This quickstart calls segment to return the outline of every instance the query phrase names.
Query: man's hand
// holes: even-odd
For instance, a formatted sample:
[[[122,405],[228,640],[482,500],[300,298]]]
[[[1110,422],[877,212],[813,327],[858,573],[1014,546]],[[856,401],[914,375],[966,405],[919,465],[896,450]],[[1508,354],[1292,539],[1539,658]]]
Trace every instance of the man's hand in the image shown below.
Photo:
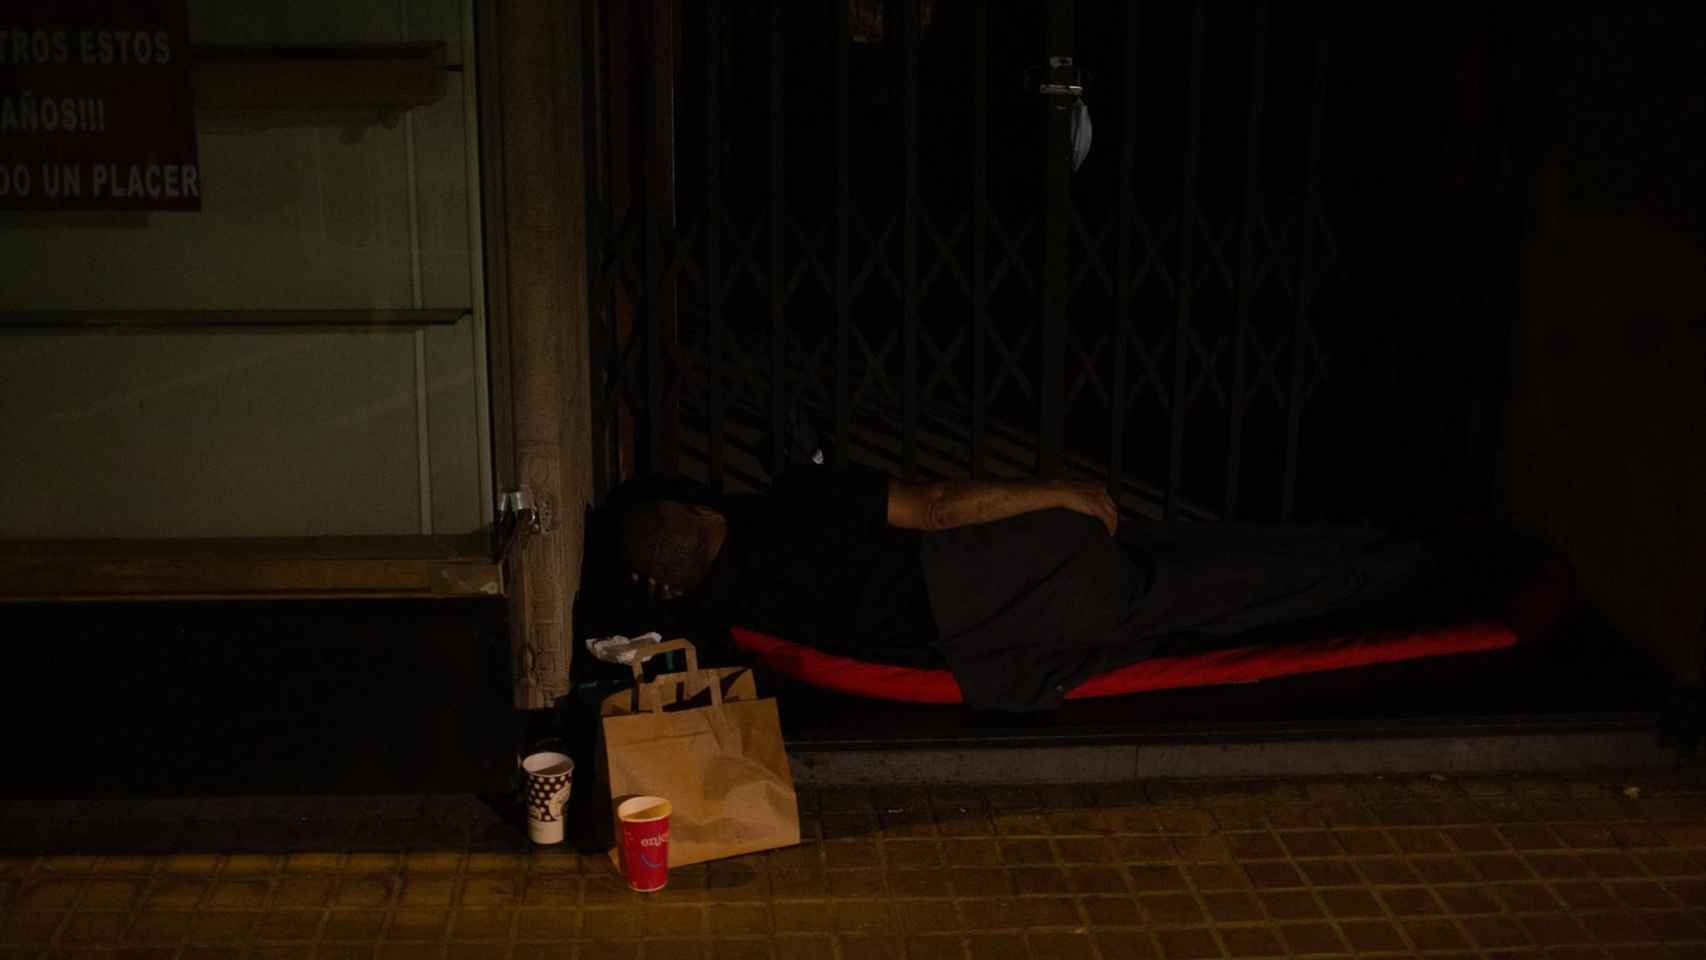
[[[1104,486],[1092,481],[1060,481],[1053,485],[1059,490],[1063,500],[1061,507],[1087,515],[1101,521],[1111,536],[1116,534],[1119,519],[1118,508]]]

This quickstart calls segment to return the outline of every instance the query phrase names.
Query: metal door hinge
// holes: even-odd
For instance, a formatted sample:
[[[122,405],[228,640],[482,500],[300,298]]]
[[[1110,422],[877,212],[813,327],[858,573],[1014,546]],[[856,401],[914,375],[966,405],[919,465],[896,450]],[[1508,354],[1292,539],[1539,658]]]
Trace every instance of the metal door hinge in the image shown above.
[[[1054,104],[1057,109],[1068,109],[1082,97],[1084,92],[1084,82],[1081,74],[1071,57],[1053,56],[1048,59],[1047,70],[1037,89],[1039,94],[1060,99]]]
[[[496,504],[497,514],[494,549],[496,559],[500,562],[505,561],[516,543],[527,535],[546,532],[554,526],[552,513],[545,498],[535,498],[530,490],[522,489],[500,493]]]

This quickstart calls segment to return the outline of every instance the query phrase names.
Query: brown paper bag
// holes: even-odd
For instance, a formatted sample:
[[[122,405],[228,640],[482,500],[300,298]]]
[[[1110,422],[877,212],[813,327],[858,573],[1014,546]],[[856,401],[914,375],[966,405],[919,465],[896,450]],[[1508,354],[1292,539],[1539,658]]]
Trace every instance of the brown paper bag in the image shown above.
[[[695,648],[684,639],[657,644],[634,661],[635,688],[608,696],[601,705],[603,762],[613,809],[630,796],[661,795],[673,804],[670,827],[669,860],[672,867],[800,843],[797,798],[782,740],[775,700],[758,698],[752,672],[744,667],[699,671]],[[642,661],[673,650],[686,651],[687,671],[662,675],[650,683],[642,681]]]

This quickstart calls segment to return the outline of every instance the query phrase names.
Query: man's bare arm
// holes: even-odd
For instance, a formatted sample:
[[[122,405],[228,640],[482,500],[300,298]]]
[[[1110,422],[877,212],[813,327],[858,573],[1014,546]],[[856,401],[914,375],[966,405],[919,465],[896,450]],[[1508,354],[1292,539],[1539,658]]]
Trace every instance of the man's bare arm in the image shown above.
[[[1117,528],[1118,510],[1104,488],[1092,482],[1062,481],[1047,483],[990,481],[942,481],[924,484],[891,483],[887,505],[887,520],[890,525],[905,529],[936,531],[996,521],[1040,510],[1062,508],[1085,514],[1101,521],[1111,536]]]

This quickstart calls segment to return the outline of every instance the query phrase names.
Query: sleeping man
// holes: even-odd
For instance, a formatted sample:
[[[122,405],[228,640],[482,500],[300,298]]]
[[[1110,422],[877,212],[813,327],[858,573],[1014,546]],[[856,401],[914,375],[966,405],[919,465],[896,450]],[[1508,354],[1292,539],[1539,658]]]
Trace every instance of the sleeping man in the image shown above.
[[[1370,598],[1370,580],[1390,582],[1414,561],[1407,551],[1376,551],[1376,538],[1364,529],[1301,532],[1284,528],[1122,528],[1114,502],[1094,484],[963,481],[904,484],[866,468],[791,467],[765,494],[722,497],[684,481],[633,483],[612,502],[624,571],[671,605],[689,608],[700,621],[742,626],[858,660],[952,670],[968,705],[1011,710],[1051,708],[1088,677],[1165,652],[1197,650],[1265,625],[1293,623]]]

